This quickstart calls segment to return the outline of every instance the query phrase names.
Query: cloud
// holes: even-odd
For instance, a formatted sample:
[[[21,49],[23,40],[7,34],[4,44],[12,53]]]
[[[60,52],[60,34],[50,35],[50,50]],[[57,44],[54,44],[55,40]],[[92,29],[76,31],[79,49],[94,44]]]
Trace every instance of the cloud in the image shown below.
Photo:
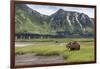
[[[67,7],[63,6],[56,6],[42,5],[31,5],[27,4],[29,7],[41,13],[41,14],[50,15],[54,13],[58,10],[60,9],[64,9],[66,11],[74,11],[87,14],[88,16],[94,18],[94,9],[93,8],[89,8],[75,7],[69,7],[65,6]]]
[[[30,5],[28,4],[29,7],[41,13],[41,14],[50,15],[57,11],[59,9],[57,8],[52,6],[48,6],[38,5]]]
[[[87,14],[89,17],[94,17],[94,8],[88,8],[76,7],[60,7],[63,9],[67,11],[74,11]]]

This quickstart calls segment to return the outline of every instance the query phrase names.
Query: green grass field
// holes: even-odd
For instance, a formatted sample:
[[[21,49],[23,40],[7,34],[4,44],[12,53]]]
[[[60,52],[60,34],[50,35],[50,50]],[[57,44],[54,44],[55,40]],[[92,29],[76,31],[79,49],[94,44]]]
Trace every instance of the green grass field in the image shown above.
[[[22,47],[16,47],[16,51],[15,49],[16,52],[16,55],[31,54],[33,54],[37,56],[56,56],[54,55],[58,56],[62,56],[63,57],[65,62],[79,62],[90,61],[94,61],[94,40],[91,38],[66,38],[62,39],[39,39],[25,40],[16,40],[21,42],[22,41],[28,41],[26,42],[30,41],[34,43],[34,45]],[[81,46],[79,51],[71,51],[67,49],[66,48],[66,44],[70,41],[77,41],[80,45]],[[57,40],[57,44],[56,42]]]

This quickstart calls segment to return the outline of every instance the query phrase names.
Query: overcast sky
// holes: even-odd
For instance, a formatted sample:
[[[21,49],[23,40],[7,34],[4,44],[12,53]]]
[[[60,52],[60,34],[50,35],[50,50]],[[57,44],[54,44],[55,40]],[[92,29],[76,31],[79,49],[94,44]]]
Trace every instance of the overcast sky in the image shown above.
[[[94,8],[86,8],[78,7],[74,7],[60,6],[56,6],[42,5],[30,5],[28,4],[26,5],[33,9],[41,13],[41,14],[50,15],[56,12],[57,10],[62,9],[66,11],[74,11],[87,14],[88,16],[94,18]]]

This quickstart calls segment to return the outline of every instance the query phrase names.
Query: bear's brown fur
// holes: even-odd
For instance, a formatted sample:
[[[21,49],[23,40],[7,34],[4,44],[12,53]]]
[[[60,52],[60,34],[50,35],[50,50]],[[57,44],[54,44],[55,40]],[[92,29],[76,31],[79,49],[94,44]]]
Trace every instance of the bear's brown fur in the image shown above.
[[[73,42],[69,42],[66,46],[66,48],[68,48],[70,50],[80,50],[80,44],[76,41],[71,41]]]

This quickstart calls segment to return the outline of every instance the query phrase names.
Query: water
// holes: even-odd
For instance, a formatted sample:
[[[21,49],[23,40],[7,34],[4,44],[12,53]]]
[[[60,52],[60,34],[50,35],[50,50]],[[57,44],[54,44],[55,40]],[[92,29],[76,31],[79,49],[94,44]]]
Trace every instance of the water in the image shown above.
[[[16,47],[21,46],[21,47],[24,46],[34,45],[34,43],[32,42],[15,42],[15,46],[18,46]]]
[[[63,42],[61,43],[49,42],[15,42],[15,46],[17,47],[30,46],[65,46],[67,44]]]

